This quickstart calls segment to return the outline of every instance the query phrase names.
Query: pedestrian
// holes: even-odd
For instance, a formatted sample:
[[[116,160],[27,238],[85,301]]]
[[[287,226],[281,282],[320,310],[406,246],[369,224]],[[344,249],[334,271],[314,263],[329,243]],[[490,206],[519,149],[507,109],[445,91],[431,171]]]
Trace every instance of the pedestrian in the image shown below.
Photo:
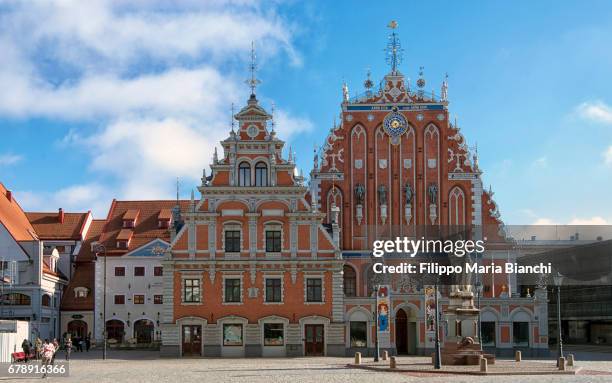
[[[68,337],[65,342],[66,360],[68,361],[70,360],[70,356],[72,349],[72,341],[70,337]]]
[[[46,378],[47,372],[47,370],[52,363],[52,360],[56,351],[54,345],[47,340],[46,338],[42,347],[42,360],[41,364],[45,369],[44,373],[43,374],[43,378]]]
[[[54,352],[52,357],[51,364],[54,364],[56,353],[58,352],[59,348],[59,343],[56,338],[54,338],[52,343],[54,348]]]
[[[25,363],[28,363],[28,359],[30,355],[31,347],[31,345],[28,339],[24,339],[22,343],[22,349],[25,355],[24,359]]]
[[[42,350],[43,344],[42,339],[41,341],[40,337],[37,337],[35,341],[35,356],[36,360],[40,359],[41,357]]]
[[[91,346],[91,332],[89,332],[85,339],[85,343],[86,351],[88,352]]]

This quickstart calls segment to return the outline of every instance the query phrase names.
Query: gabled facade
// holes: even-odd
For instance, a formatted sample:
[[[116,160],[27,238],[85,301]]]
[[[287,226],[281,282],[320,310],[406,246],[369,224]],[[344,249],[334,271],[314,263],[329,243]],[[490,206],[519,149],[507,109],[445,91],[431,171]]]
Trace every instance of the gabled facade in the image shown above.
[[[235,117],[238,123],[237,132],[233,127],[228,138],[221,142],[223,153],[214,155],[211,176],[204,175],[199,190],[201,197],[197,200],[193,199],[184,215],[185,225],[172,242],[168,257],[164,264],[164,297],[162,354],[176,356],[196,355],[211,356],[287,356],[344,354],[343,336],[342,265],[339,248],[333,238],[338,225],[323,226],[324,215],[312,208],[305,198],[307,190],[300,175],[296,172],[291,153],[283,157],[284,142],[276,137],[271,115],[260,106],[253,92],[247,104]]]
[[[15,319],[28,321],[30,325],[30,337],[33,341],[36,337],[47,338],[59,337],[60,315],[60,303],[64,286],[69,282],[58,268],[58,264],[60,256],[57,249],[52,247],[44,248],[44,242],[39,236],[16,200],[12,192],[0,183],[0,319]]]
[[[98,240],[93,240],[90,246],[94,261],[95,286],[94,315],[95,329],[93,333],[95,340],[99,343],[103,338],[103,331],[107,330],[107,336],[111,343],[150,344],[160,341],[160,326],[163,298],[163,271],[161,262],[173,236],[180,224],[180,209],[187,209],[187,203],[183,201],[162,200],[158,201],[120,201],[114,200],[111,206]]]

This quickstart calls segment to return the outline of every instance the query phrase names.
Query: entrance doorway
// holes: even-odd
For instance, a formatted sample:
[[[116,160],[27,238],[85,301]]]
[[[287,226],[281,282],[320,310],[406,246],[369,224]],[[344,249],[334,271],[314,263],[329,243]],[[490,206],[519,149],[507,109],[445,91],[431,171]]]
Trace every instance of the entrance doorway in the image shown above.
[[[119,343],[123,343],[124,333],[124,323],[119,320],[110,320],[106,322],[107,339],[113,339]]]
[[[146,319],[142,319],[134,322],[134,336],[136,339],[138,344],[147,344],[153,342],[154,325],[152,321]]]
[[[307,324],[304,326],[305,332],[305,356],[324,356],[324,325],[320,324]]]
[[[201,325],[182,325],[182,356],[201,356],[201,346],[202,342],[201,335]]]
[[[416,322],[412,321],[409,321],[408,315],[404,309],[399,309],[395,317],[395,339],[397,354],[412,355],[416,354]]]
[[[72,335],[70,336],[73,338],[82,338],[82,339],[86,337],[88,333],[88,328],[87,323],[81,320],[71,320],[67,325],[67,332]]]

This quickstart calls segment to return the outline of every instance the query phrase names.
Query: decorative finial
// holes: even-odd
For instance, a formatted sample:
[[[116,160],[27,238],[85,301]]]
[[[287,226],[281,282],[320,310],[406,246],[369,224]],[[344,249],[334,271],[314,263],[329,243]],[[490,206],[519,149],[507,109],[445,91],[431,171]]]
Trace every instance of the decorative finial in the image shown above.
[[[214,150],[213,159],[213,163],[216,164],[218,163],[218,156],[217,147],[215,147]]]
[[[445,76],[445,78],[442,84],[441,91],[441,101],[447,101],[448,97],[448,73],[446,73]]]
[[[254,97],[256,88],[261,82],[260,80],[256,78],[256,72],[257,68],[256,61],[256,57],[254,43],[252,40],[251,57],[250,70],[251,74],[251,78],[247,80],[246,81],[246,82],[249,86],[251,89],[251,96]]]
[[[417,81],[417,86],[420,88],[424,88],[424,87],[426,84],[426,82],[424,78],[424,67],[422,66],[420,66],[419,71],[419,78]]]
[[[388,28],[392,30],[386,49],[386,58],[387,64],[391,65],[392,74],[396,74],[398,66],[402,63],[402,50],[400,41],[395,32],[395,30],[398,26],[398,23],[394,20],[388,24]]]
[[[235,121],[234,117],[235,111],[235,106],[233,102],[231,105],[231,133],[235,133],[234,127],[235,129]]]
[[[365,81],[364,82],[364,87],[365,87],[367,92],[370,92],[372,87],[374,85],[372,80],[371,79],[371,71],[369,67],[367,70],[367,77]]]
[[[289,163],[293,162],[293,153],[292,146],[289,147],[289,152],[288,161]]]
[[[342,87],[343,95],[343,100],[344,102],[348,102],[350,97],[349,95],[349,91],[348,86],[346,82],[344,82]]]
[[[313,157],[314,167],[313,165],[314,170],[318,170],[319,166],[318,153],[318,148],[316,144],[314,144],[313,149],[314,156]]]
[[[179,202],[179,177],[177,177],[176,180],[176,196],[177,206]]]
[[[271,132],[274,133],[275,131],[275,103],[273,102],[271,106]]]

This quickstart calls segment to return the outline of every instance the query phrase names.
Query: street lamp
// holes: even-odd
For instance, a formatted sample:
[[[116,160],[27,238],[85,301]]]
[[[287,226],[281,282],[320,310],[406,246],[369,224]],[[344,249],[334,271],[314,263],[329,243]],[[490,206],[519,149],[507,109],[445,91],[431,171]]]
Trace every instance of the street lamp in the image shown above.
[[[376,299],[374,316],[375,320],[375,349],[374,362],[379,362],[380,353],[379,344],[379,339],[378,335],[379,327],[379,323],[378,302],[378,298],[379,286],[376,286]]]
[[[435,285],[435,292],[434,290],[435,298],[435,354],[434,369],[441,369],[441,352],[439,334],[439,318],[440,312],[439,312],[438,289],[438,278],[436,278]]]
[[[483,288],[483,286],[480,280],[478,280],[475,285],[477,293],[477,297],[478,319],[478,337],[480,345],[480,351],[483,351],[482,337],[481,318],[481,307],[480,300]]]
[[[102,321],[103,329],[103,360],[106,360],[107,356],[107,342],[106,319],[106,296],[107,274],[107,259],[106,248],[103,244],[98,244],[95,249],[97,256],[100,252],[104,252],[104,263],[103,268],[104,266],[103,277],[103,317]]]
[[[561,312],[561,287],[563,276],[557,271],[553,276],[555,286],[557,287],[557,316],[558,338],[558,349],[557,368],[559,365],[559,359],[563,356],[562,335]]]

